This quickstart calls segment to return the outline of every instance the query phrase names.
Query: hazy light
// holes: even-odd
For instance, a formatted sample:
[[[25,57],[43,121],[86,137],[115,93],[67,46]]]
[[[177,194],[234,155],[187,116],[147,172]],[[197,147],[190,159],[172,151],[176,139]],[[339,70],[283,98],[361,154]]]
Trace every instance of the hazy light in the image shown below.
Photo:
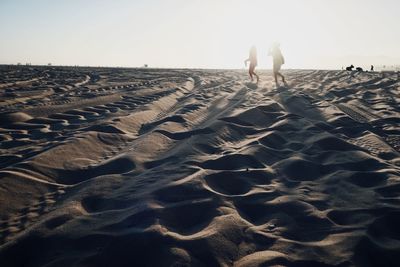
[[[242,68],[249,49],[253,43],[257,46],[260,68],[271,68],[271,58],[267,56],[268,46],[275,41],[279,41],[286,60],[285,68],[339,68],[345,65],[400,64],[400,36],[398,28],[400,17],[396,12],[400,9],[400,2],[393,0],[376,1],[348,0],[325,1],[317,0],[282,0],[278,1],[258,0],[249,1],[221,0],[175,0],[163,1],[159,0],[137,1],[80,1],[76,0],[62,1],[41,0],[35,1],[23,1],[1,0],[0,5],[0,63],[32,62],[34,64],[52,64],[127,66],[140,66],[147,64],[152,67]]]

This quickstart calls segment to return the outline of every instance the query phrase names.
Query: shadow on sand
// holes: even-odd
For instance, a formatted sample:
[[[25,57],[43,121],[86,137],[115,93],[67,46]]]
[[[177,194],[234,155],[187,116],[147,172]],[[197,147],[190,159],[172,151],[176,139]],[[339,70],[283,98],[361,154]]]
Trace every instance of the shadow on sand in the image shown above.
[[[256,83],[248,82],[244,84],[250,89],[253,89],[254,90],[258,88],[258,84]]]
[[[313,99],[309,96],[300,91],[297,92],[295,88],[293,88],[286,83],[285,85],[277,86],[276,90],[279,101],[289,112],[303,117],[309,119],[320,121],[325,121],[326,119],[319,109],[315,107],[312,103]]]

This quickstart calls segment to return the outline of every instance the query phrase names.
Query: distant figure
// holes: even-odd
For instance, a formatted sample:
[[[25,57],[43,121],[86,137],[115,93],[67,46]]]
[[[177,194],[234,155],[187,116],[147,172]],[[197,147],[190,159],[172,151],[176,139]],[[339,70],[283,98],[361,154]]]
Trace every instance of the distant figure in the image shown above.
[[[359,72],[363,72],[363,69],[361,67],[357,67],[356,70]]]
[[[268,53],[268,55],[271,55],[273,59],[273,72],[276,84],[278,85],[278,76],[280,76],[281,77],[284,84],[286,84],[285,78],[280,72],[281,66],[285,63],[284,58],[282,54],[278,43],[274,43],[270,49]]]
[[[374,66],[372,64],[370,70],[372,73],[374,70]]]
[[[249,53],[249,58],[245,60],[245,66],[247,66],[247,62],[251,61],[250,62],[249,69],[249,74],[252,82],[254,80],[253,75],[256,76],[257,82],[258,84],[259,80],[259,76],[255,73],[255,68],[257,65],[257,51],[255,46],[252,46]]]
[[[351,66],[347,67],[346,68],[347,71],[352,71],[354,67],[352,64]]]

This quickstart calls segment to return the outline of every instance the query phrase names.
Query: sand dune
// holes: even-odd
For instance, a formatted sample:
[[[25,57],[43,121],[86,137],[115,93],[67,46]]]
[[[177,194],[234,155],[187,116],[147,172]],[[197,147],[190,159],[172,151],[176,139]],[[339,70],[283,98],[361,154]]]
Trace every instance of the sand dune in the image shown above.
[[[290,85],[276,88],[270,72],[261,72],[259,85],[249,83],[245,71],[32,67],[3,67],[0,72],[0,266],[398,266],[400,259],[400,84],[398,73],[356,73],[352,76],[344,71],[300,70],[285,71]]]

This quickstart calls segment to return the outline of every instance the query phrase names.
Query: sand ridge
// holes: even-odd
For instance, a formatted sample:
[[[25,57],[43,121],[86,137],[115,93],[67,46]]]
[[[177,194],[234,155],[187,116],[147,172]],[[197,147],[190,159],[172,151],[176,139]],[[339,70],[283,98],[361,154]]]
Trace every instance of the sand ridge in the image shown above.
[[[400,221],[400,178],[399,73],[356,73],[352,75],[345,71],[293,70],[285,72],[290,85],[276,88],[269,71],[261,72],[259,85],[249,83],[245,72],[231,70],[196,70],[26,67],[3,67],[0,108],[0,182],[0,262],[2,266],[302,266],[396,266],[400,253],[400,232],[397,226]]]

